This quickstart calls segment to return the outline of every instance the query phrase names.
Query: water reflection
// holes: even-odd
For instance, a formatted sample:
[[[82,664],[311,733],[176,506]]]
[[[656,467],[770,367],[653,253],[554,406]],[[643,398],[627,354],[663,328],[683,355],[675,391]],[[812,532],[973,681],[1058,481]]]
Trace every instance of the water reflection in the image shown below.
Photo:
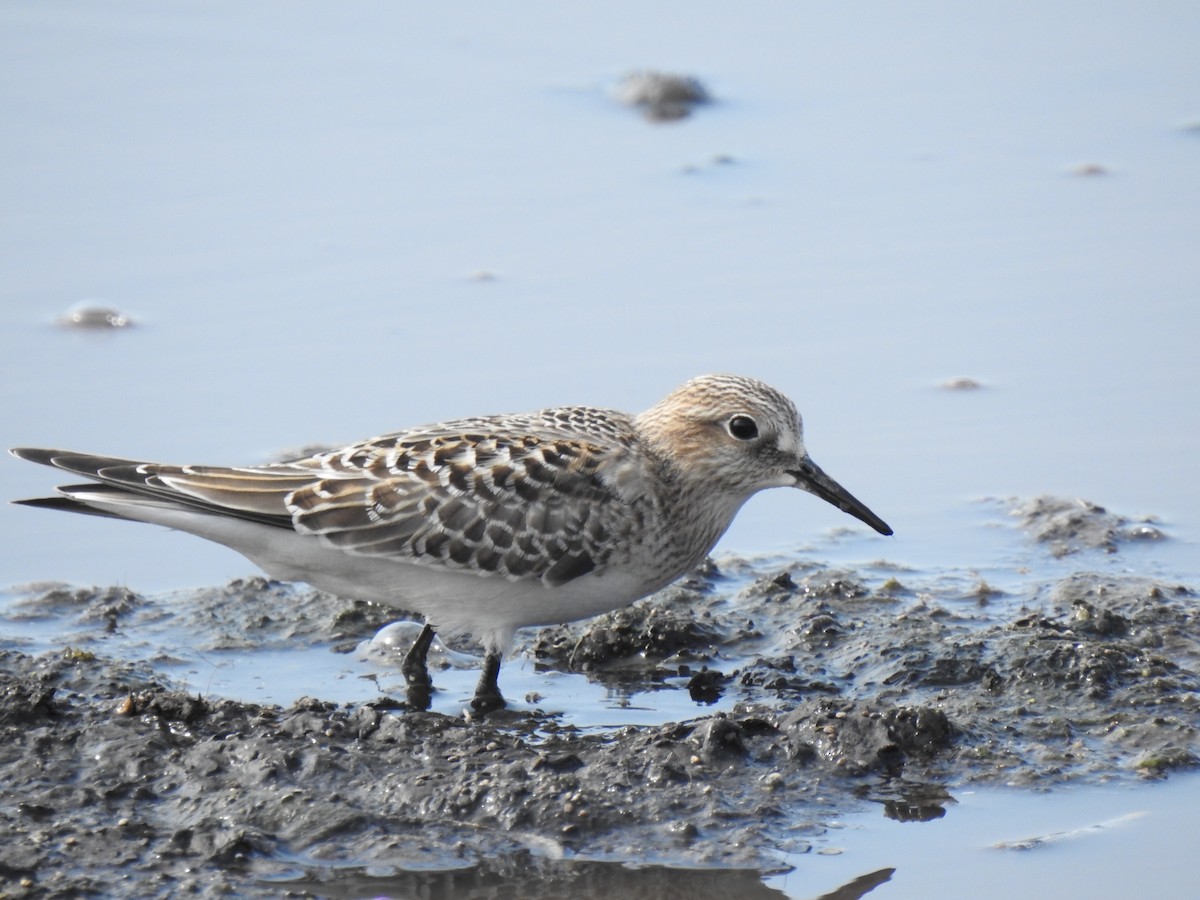
[[[734,898],[765,900],[807,896],[797,875],[786,892],[762,883],[766,873],[756,869],[722,869],[682,868],[660,865],[632,866],[617,862],[544,859],[524,851],[461,868],[408,870],[398,867],[306,868],[305,874],[269,880],[271,884],[334,898],[391,898],[395,900],[513,897],[528,900],[569,897],[579,900],[607,900],[611,898],[659,900],[728,900]],[[890,879],[895,870],[887,868],[857,877],[833,891],[821,895],[821,900],[856,900]]]
[[[393,898],[397,900],[508,897],[530,900],[566,897],[602,900],[613,898],[686,898],[690,900],[741,898],[785,898],[789,895],[762,883],[763,873],[755,869],[691,869],[654,865],[636,867],[614,862],[547,860],[525,852],[480,862],[474,866],[445,870],[396,870],[384,872],[379,866],[310,870],[302,877],[272,882],[282,887],[309,891],[331,898]]]
[[[817,900],[856,900],[871,892],[874,888],[889,881],[896,870],[892,868],[885,868],[856,878],[833,891],[824,894]]]

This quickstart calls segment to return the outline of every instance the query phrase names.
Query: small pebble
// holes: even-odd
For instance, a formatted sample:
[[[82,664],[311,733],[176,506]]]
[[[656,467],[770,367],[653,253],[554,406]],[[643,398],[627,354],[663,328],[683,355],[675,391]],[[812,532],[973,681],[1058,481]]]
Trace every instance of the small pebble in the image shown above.
[[[961,391],[977,390],[983,387],[982,383],[970,377],[957,377],[945,381],[940,385],[943,389]]]
[[[89,304],[76,305],[55,320],[61,327],[88,329],[114,329],[128,327],[134,324],[130,318],[113,308]]]

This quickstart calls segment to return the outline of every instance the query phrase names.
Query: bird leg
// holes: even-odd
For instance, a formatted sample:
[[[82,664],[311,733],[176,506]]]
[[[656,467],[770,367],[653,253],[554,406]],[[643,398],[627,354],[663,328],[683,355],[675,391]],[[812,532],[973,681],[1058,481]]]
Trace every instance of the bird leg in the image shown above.
[[[435,633],[432,627],[427,623],[402,662],[402,669],[407,685],[407,706],[411,709],[423,711],[430,708],[433,683],[427,669],[427,655]]]
[[[497,651],[489,651],[485,658],[481,675],[475,691],[475,695],[471,702],[471,708],[476,714],[483,715],[506,707],[506,703],[498,687],[498,676],[501,664],[501,653]]]

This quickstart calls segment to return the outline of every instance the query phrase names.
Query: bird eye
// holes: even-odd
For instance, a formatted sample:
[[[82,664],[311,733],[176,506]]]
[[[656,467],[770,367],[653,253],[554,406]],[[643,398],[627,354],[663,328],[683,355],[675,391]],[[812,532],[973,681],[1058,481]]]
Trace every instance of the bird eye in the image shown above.
[[[748,441],[757,438],[759,433],[757,425],[753,419],[745,415],[735,415],[727,422],[727,429],[731,436],[739,440]]]

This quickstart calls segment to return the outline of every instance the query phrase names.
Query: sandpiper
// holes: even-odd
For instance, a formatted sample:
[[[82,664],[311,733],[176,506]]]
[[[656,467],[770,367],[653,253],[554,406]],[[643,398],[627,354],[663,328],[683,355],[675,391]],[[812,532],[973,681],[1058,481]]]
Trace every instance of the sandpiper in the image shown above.
[[[578,620],[623,607],[671,583],[703,561],[748,497],[768,487],[797,487],[814,494],[888,536],[889,526],[814,464],[804,447],[801,418],[789,398],[760,381],[736,375],[707,375],[690,380],[641,415],[588,407],[551,408],[534,413],[457,420],[384,435],[310,457],[269,465],[226,467],[157,464],[63,450],[19,448],[12,454],[94,480],[60,487],[55,497],[16,501],[22,504],[148,522],[188,532],[233,548],[276,579],[301,581],[343,597],[381,602],[422,614],[426,626],[403,662],[410,707],[428,709],[432,687],[425,660],[435,631],[470,634],[482,642],[487,655],[471,707],[480,715],[505,706],[497,682],[500,664],[517,628]]]

